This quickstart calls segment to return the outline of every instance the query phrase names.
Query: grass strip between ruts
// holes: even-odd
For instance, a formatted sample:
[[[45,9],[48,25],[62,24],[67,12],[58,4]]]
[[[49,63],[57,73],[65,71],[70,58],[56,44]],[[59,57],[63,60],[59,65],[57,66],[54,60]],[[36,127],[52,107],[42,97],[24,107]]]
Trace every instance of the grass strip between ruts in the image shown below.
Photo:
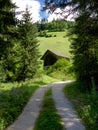
[[[61,123],[61,119],[59,115],[57,114],[57,110],[56,110],[54,102],[52,98],[52,89],[49,89],[45,94],[43,103],[42,110],[41,110],[38,118],[35,124],[34,130],[63,130],[64,129],[62,124]]]

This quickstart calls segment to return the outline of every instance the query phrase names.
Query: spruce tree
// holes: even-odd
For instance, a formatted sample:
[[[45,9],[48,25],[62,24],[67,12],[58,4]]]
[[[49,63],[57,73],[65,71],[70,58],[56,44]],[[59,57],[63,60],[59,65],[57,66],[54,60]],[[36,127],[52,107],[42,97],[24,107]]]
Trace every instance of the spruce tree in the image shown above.
[[[37,36],[37,30],[36,23],[35,25],[32,21],[31,15],[29,11],[28,7],[27,5],[25,12],[23,13],[21,23],[18,28],[19,28],[19,32],[20,44],[22,50],[21,65],[18,77],[17,76],[17,80],[23,80],[28,79],[33,77],[36,72],[36,70],[38,66],[38,59],[39,55],[38,46],[38,42],[36,38]]]
[[[10,59],[11,59],[12,47],[14,46],[13,37],[14,36],[15,38],[15,33],[14,31],[16,24],[15,11],[14,11],[16,7],[15,4],[13,4],[11,0],[0,0],[0,70],[1,68],[0,74],[4,73],[4,76],[5,74],[7,80],[9,80],[9,72],[11,68],[11,64]]]
[[[91,88],[92,76],[97,86],[98,84],[98,4],[97,0],[89,0],[91,1],[85,0],[86,1],[82,0],[45,0],[46,5],[45,9],[50,8],[50,10],[55,11],[53,10],[57,8],[58,7],[64,8],[68,5],[73,7],[72,13],[78,12],[78,15],[76,19],[74,28],[72,32],[71,33],[72,35],[75,34],[75,36],[72,40],[71,49],[72,47],[73,59],[75,61],[73,61],[77,77],[79,80],[84,81],[88,84],[88,89]]]
[[[89,89],[91,88],[91,84],[92,76],[95,80],[95,81],[97,85],[98,68],[98,67],[97,48],[98,50],[97,45],[98,44],[97,41],[98,40],[97,37],[92,34],[91,35],[90,28],[91,30],[90,18],[88,21],[88,19],[85,13],[84,12],[84,16],[83,14],[79,17],[77,18],[76,23],[74,27],[74,28],[71,33],[76,35],[77,36],[73,38],[71,45],[71,51],[73,55],[73,62],[77,78],[78,79],[83,82],[83,81],[87,83],[87,88]],[[88,24],[85,24],[85,20],[86,22]],[[92,24],[93,26],[93,23]]]
[[[16,23],[15,18],[15,11],[14,13],[15,5],[10,1],[12,0],[1,0],[0,3],[0,59],[1,57],[2,56],[5,51],[6,53],[6,49],[9,45],[10,46],[11,43],[10,42],[11,35],[13,26],[15,26]]]

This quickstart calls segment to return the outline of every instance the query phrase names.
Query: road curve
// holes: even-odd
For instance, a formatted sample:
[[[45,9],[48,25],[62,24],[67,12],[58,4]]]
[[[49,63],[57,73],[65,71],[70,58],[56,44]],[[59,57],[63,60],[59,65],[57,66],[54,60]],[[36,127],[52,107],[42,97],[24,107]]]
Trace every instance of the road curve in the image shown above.
[[[69,101],[64,95],[63,93],[63,89],[66,84],[70,83],[70,81],[66,81],[68,82],[61,82],[55,83],[48,85],[45,86],[40,88],[37,90],[36,91],[31,98],[24,109],[22,113],[15,122],[6,129],[7,130],[33,130],[35,122],[38,116],[42,106],[42,102],[44,97],[45,92],[49,89],[47,88],[52,88],[53,93],[53,97],[58,113],[61,117],[62,122],[66,130],[85,130],[85,128],[78,117],[76,112],[74,110],[71,103]]]

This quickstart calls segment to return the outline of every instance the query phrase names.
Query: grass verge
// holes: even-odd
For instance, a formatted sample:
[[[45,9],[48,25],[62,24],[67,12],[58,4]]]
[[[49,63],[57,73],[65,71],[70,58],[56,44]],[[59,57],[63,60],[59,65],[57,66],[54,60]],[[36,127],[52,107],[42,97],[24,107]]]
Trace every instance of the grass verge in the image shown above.
[[[50,88],[46,93],[44,98],[43,105],[42,109],[38,118],[36,122],[34,130],[63,130],[63,126],[61,124],[61,119],[59,115],[58,116],[57,111],[55,107],[54,102],[52,98],[52,91]]]
[[[65,87],[64,90],[65,95],[71,100],[74,105],[74,106],[78,113],[80,117],[84,123],[86,127],[86,130],[98,130],[98,92],[94,91],[96,90],[94,89],[93,88],[91,92],[84,92],[80,89],[83,88],[83,84],[82,84],[79,82],[74,82],[70,84]]]
[[[23,109],[27,103],[31,96],[35,91],[35,90],[39,88],[39,86],[41,86],[54,82],[58,81],[57,80],[45,75],[39,75],[39,78],[38,76],[36,77],[32,80],[26,81],[27,82],[23,82],[17,83],[19,82],[9,83],[0,83],[0,130],[3,130],[8,126],[14,122],[21,113]]]
[[[22,111],[24,107],[27,103],[31,96],[39,86],[39,85],[43,85],[45,83],[41,82],[35,81],[37,82],[30,81],[26,81],[28,82],[23,82],[19,83],[15,82],[16,83],[1,83],[0,86],[0,130],[4,130],[7,126],[14,122],[15,120],[19,115]]]

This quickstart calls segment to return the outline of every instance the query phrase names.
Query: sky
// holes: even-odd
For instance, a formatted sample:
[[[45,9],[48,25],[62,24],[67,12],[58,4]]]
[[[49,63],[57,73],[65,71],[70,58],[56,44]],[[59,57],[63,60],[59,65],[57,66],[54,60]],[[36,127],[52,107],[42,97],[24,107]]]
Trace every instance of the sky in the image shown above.
[[[63,17],[59,14],[61,14],[61,10],[58,8],[54,13],[50,14],[49,15],[48,11],[43,11],[45,12],[41,11],[41,10],[44,4],[44,0],[12,0],[14,4],[15,2],[16,4],[19,8],[18,7],[17,11],[24,11],[27,5],[28,5],[31,15],[32,13],[33,22],[39,21],[44,18],[47,18],[50,23],[53,19],[61,18]],[[69,20],[71,19],[71,15],[69,18],[66,19]],[[21,19],[21,15],[17,17],[19,18],[20,19]]]

